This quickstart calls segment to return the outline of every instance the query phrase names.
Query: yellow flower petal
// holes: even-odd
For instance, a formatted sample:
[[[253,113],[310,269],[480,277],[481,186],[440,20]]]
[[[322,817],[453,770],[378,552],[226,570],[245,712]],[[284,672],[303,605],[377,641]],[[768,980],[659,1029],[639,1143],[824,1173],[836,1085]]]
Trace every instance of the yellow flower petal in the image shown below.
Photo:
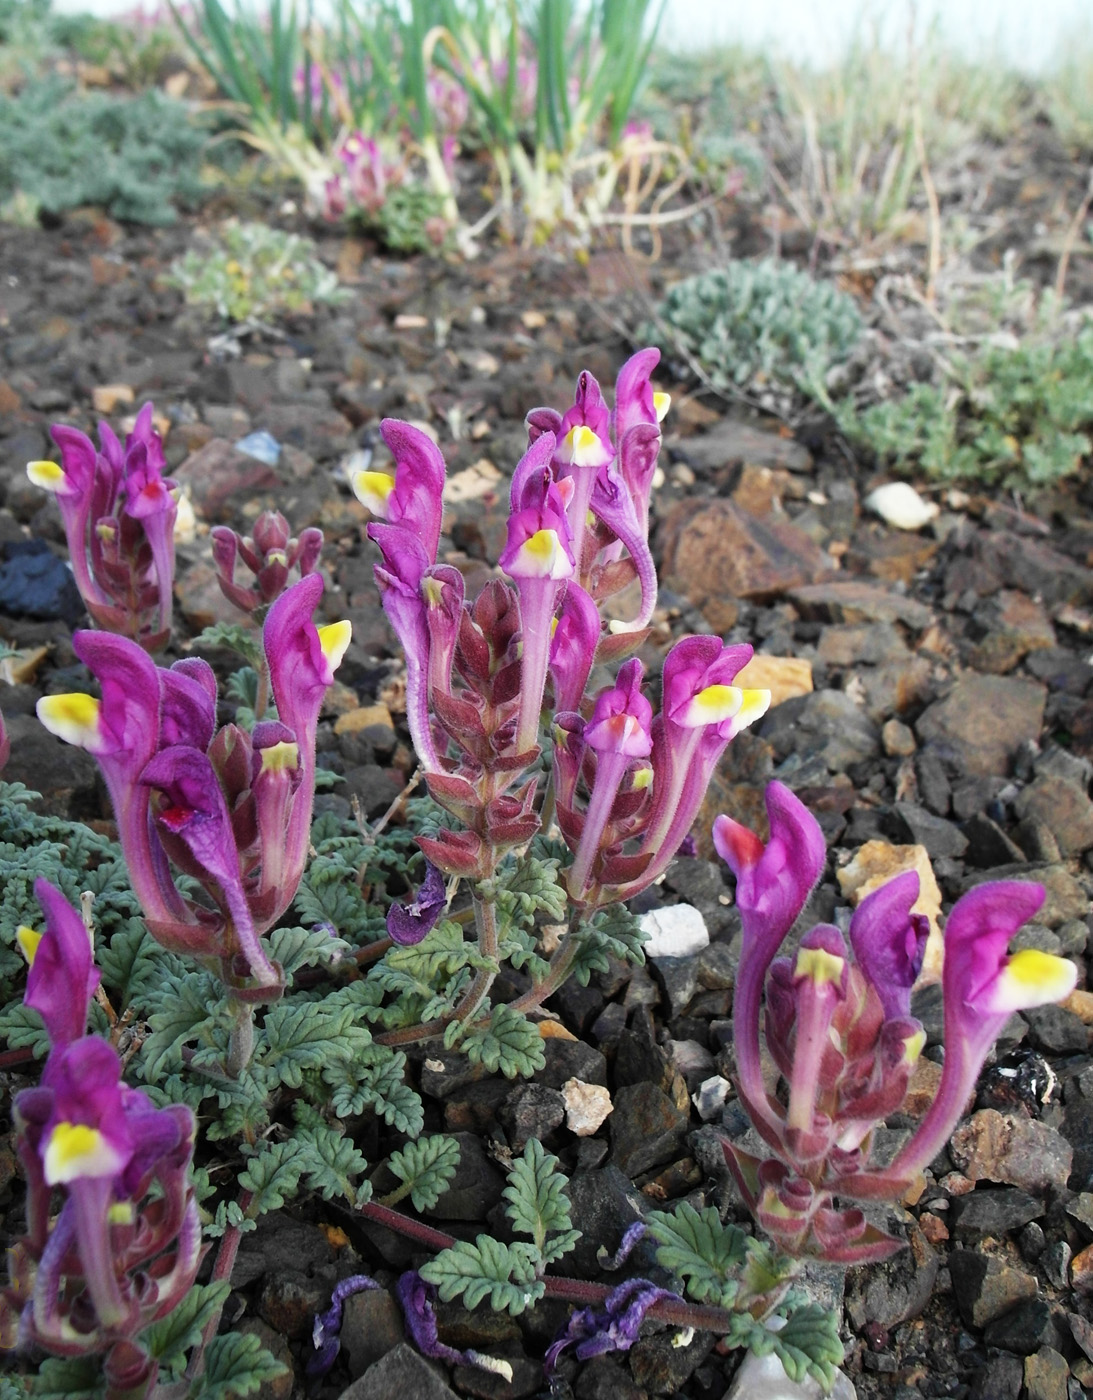
[[[795,977],[808,977],[819,986],[841,982],[845,965],[844,959],[821,948],[801,948],[798,953],[795,968]]]
[[[124,1164],[122,1157],[99,1130],[86,1125],[61,1122],[54,1127],[48,1140],[43,1160],[44,1177],[48,1185],[62,1184],[81,1178],[110,1176],[116,1174]]]
[[[715,684],[705,688],[694,695],[679,722],[688,727],[719,723],[736,715],[742,706],[745,693],[739,688],[731,685]]]
[[[1014,954],[999,975],[993,990],[992,1001],[994,1010],[1023,1010],[1060,1001],[1070,994],[1077,982],[1077,967],[1069,960],[1034,949],[1023,949]]]
[[[38,947],[44,934],[22,924],[16,931],[16,940],[29,966],[33,966]]]
[[[742,694],[742,702],[739,710],[734,717],[732,729],[732,737],[762,718],[769,708],[771,700],[771,692],[766,689],[743,689]]]
[[[558,455],[561,460],[578,467],[598,467],[604,465],[613,456],[613,450],[601,440],[597,434],[587,425],[577,425],[570,429],[558,446]]]
[[[261,771],[266,772],[275,772],[294,771],[299,765],[299,746],[296,742],[283,741],[261,749]]]
[[[66,494],[67,478],[63,468],[58,464],[49,460],[36,460],[28,463],[26,468],[28,477],[32,483],[41,488],[56,494]]]
[[[654,392],[653,397],[653,403],[657,418],[658,423],[663,421],[669,410],[671,405],[671,395],[663,392]]]
[[[83,692],[42,697],[37,703],[36,712],[39,720],[49,732],[78,747],[97,753],[104,746],[100,720],[101,703]]]
[[[395,477],[387,473],[372,471],[360,471],[353,476],[351,484],[355,496],[369,511],[386,519],[388,500],[395,485]]]
[[[552,529],[541,529],[529,537],[520,547],[517,554],[519,562],[515,571],[510,570],[513,577],[533,577],[559,579],[572,576],[573,568],[560,540],[558,532]]]
[[[327,660],[332,673],[338,668],[352,639],[352,623],[348,620],[343,620],[317,629],[320,647]]]

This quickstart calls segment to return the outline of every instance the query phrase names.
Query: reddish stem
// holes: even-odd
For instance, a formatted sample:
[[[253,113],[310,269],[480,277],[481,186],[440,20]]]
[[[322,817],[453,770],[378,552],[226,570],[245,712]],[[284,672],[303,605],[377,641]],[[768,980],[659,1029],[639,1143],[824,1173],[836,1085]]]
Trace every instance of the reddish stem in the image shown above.
[[[27,1062],[33,1059],[33,1050],[29,1047],[21,1047],[0,1053],[0,1070],[4,1070]]]

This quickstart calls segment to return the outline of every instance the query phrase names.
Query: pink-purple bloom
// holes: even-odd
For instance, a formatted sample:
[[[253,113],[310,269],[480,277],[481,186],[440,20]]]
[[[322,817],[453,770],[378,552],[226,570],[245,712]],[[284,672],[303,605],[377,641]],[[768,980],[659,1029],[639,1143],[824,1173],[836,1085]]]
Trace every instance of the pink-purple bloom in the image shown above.
[[[933,1103],[916,1132],[886,1168],[869,1162],[873,1131],[901,1106],[926,1035],[910,1013],[911,991],[922,964],[929,925],[914,909],[920,886],[914,871],[897,877],[863,899],[849,922],[849,944],[834,926],[818,925],[803,936],[793,957],[775,958],[779,945],[797,919],[824,865],[825,847],[819,825],[789,789],[772,782],[766,791],[771,836],[767,843],[726,816],[715,821],[714,842],[735,873],[744,939],[734,997],[734,1038],[739,1096],[773,1156],[763,1159],[726,1142],[726,1158],[756,1219],[785,1250],[852,1264],[886,1257],[901,1245],[869,1223],[858,1207],[838,1207],[836,1197],[862,1201],[898,1199],[950,1138],[996,1035],[1011,1012],[1060,999],[1074,987],[1077,969],[1066,960],[1028,950],[1007,958],[1009,940],[1043,902],[1041,887],[1013,882],[987,883],[960,898],[947,921],[943,975],[946,1050],[942,1079]],[[768,1090],[761,1071],[760,1005],[766,983],[765,1044],[787,1088],[781,1097]]]
[[[30,462],[27,469],[31,481],[57,496],[76,585],[93,620],[105,629],[133,638],[148,650],[159,650],[169,638],[172,616],[176,483],[163,475],[166,467],[161,438],[153,425],[153,405],[147,402],[141,410],[123,448],[107,423],[99,423],[99,450],[85,434],[72,427],[57,424],[50,430],[62,456],[60,465],[48,460]]]
[[[408,902],[395,901],[389,908],[386,920],[388,933],[393,942],[401,946],[411,946],[421,942],[438,922],[447,905],[447,888],[442,872],[430,862],[426,860],[426,876],[415,898]]]
[[[279,994],[283,980],[259,938],[279,920],[295,895],[307,855],[315,777],[315,744],[320,705],[349,639],[348,622],[317,629],[312,619],[324,587],[321,576],[312,572],[278,597],[269,610],[262,633],[266,664],[279,719],[258,724],[252,735],[232,724],[216,729],[217,684],[207,663],[193,658],[159,669],[135,642],[89,631],[76,633],[73,647],[101,684],[102,701],[80,694],[45,697],[38,705],[38,716],[50,731],[95,755],[111,797],[133,888],[153,936],[169,949],[209,962],[236,996],[263,1000]],[[199,903],[182,895],[171,874],[171,864],[200,883],[209,901]]]
[[[241,536],[229,527],[217,526],[211,532],[212,550],[219,585],[223,594],[243,612],[250,614],[264,605],[268,606],[285,591],[293,568],[303,577],[317,570],[323,544],[323,532],[314,526],[303,530],[298,538],[292,537],[288,523],[279,512],[266,510],[259,516],[249,537]],[[252,576],[252,581],[245,585],[236,580],[236,571],[241,563]]]
[[[51,1045],[39,1086],[17,1093],[14,1103],[17,1147],[27,1177],[27,1231],[9,1251],[10,1286],[0,1294],[0,1332],[7,1345],[38,1345],[64,1357],[105,1353],[107,1373],[125,1373],[138,1396],[149,1392],[158,1366],[133,1340],[137,1333],[181,1303],[194,1281],[203,1251],[198,1210],[188,1178],[194,1135],[194,1116],[184,1105],[157,1109],[145,1094],[123,1083],[119,1056],[110,1044],[85,1032],[88,1008],[99,978],[92,964],[90,936],[79,915],[50,884],[40,879],[34,889],[46,915],[45,930],[19,929],[19,942],[30,964],[25,1002],[42,1016]],[[60,1212],[54,1212],[57,1192],[63,1194]]]

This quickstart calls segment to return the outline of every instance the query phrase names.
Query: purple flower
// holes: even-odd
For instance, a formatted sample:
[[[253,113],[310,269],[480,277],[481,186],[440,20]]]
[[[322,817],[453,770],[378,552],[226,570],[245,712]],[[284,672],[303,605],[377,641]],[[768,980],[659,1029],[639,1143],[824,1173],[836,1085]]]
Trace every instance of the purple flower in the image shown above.
[[[424,1281],[415,1269],[401,1274],[396,1287],[396,1294],[403,1310],[406,1330],[414,1344],[423,1355],[455,1365],[471,1366],[498,1374],[511,1384],[513,1372],[509,1363],[469,1349],[461,1351],[446,1345],[439,1340],[435,1307],[436,1289]]]
[[[581,1362],[609,1352],[629,1350],[637,1340],[641,1325],[649,1308],[662,1299],[680,1300],[679,1295],[659,1287],[647,1280],[638,1278],[623,1282],[605,1298],[602,1312],[590,1307],[573,1311],[565,1330],[549,1347],[544,1357],[544,1369],[548,1377],[553,1375],[562,1351],[574,1345],[576,1358]]]
[[[601,629],[600,617],[594,601],[579,584],[571,580],[567,585],[551,641],[549,667],[554,689],[554,708],[556,713],[573,712],[578,710],[594,660]]]
[[[429,565],[436,562],[443,515],[442,496],[446,470],[442,454],[427,435],[410,424],[394,419],[384,419],[381,424],[381,433],[395,460],[394,474],[369,471],[357,473],[352,482],[354,493],[365,506],[381,519],[414,535],[423,546]]]
[[[908,871],[893,878],[862,900],[851,920],[849,935],[856,962],[879,997],[887,1020],[909,1016],[911,991],[922,966],[929,929],[928,917],[910,912],[919,895],[918,872]]]
[[[100,975],[93,962],[91,936],[83,920],[57,888],[44,879],[37,879],[33,889],[45,915],[45,930],[40,933],[26,926],[17,929],[17,940],[29,964],[24,1003],[40,1013],[52,1047],[65,1047],[84,1035],[90,1003],[99,984]]]
[[[175,482],[163,476],[166,465],[160,437],[153,427],[153,407],[149,402],[141,409],[123,450],[107,423],[99,426],[100,452],[83,432],[58,424],[50,431],[61,452],[61,465],[45,460],[28,463],[29,480],[57,496],[76,583],[92,618],[102,627],[136,639],[150,651],[163,646],[170,635],[174,562],[174,528],[177,511]]]
[[[395,943],[401,946],[417,945],[435,926],[447,906],[447,888],[442,872],[426,859],[426,875],[415,900],[409,903],[394,902],[389,908],[386,919],[388,934]]]
[[[313,527],[303,530],[298,538],[291,537],[289,524],[279,512],[266,510],[260,515],[254,525],[252,537],[243,537],[227,526],[216,526],[211,533],[213,556],[220,588],[227,598],[244,612],[251,613],[260,606],[272,603],[286,588],[291,570],[297,567],[302,578],[317,569],[323,543],[322,531]],[[240,560],[253,576],[253,582],[246,587],[235,581],[235,570]]]
[[[307,1361],[306,1370],[308,1377],[317,1378],[326,1374],[334,1364],[341,1347],[340,1332],[342,1324],[344,1303],[347,1298],[365,1290],[379,1290],[382,1286],[366,1275],[358,1274],[341,1281],[333,1289],[330,1309],[314,1318],[312,1342],[315,1352]]]

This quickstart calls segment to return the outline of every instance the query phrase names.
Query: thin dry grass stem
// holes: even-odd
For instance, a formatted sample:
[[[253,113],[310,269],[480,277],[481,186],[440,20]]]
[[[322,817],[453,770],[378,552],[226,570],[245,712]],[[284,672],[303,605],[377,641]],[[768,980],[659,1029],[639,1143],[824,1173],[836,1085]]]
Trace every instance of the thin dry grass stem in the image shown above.
[[[1062,304],[1070,259],[1083,224],[1093,202],[1093,167],[1090,167],[1086,193],[1074,217],[1069,224],[1065,236],[1054,286],[1055,293],[1058,303]]]
[[[941,217],[939,200],[931,171],[922,126],[921,105],[916,99],[914,119],[914,135],[920,173],[927,200],[929,234],[926,289],[926,302],[932,307],[936,300],[937,281],[941,260]]]

